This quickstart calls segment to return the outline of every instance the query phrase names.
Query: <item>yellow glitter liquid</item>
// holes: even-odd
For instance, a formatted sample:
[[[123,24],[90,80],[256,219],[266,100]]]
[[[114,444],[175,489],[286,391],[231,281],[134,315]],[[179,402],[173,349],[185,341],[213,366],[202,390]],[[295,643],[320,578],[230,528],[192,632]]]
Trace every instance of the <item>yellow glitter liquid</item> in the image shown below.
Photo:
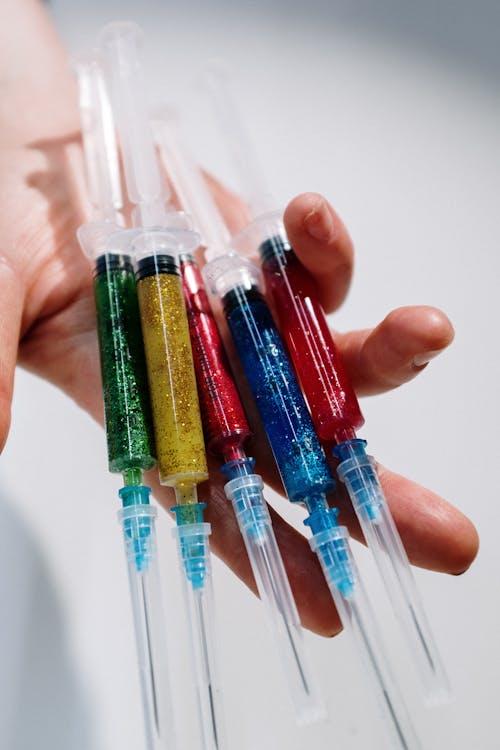
[[[160,480],[162,484],[177,487],[179,503],[197,502],[194,485],[207,479],[208,474],[192,353],[181,279],[175,274],[162,273],[139,280],[137,289],[146,359]]]

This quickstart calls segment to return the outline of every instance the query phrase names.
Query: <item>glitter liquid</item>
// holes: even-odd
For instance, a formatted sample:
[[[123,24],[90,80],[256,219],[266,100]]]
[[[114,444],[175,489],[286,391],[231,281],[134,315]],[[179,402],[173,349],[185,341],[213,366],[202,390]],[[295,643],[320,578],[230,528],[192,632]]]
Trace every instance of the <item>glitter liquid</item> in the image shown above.
[[[201,408],[208,448],[217,455],[222,455],[226,463],[244,457],[242,446],[251,433],[216,323],[211,309],[198,266],[193,260],[189,259],[181,262],[181,268],[188,319]]]
[[[342,441],[353,438],[355,431],[363,425],[364,421],[358,401],[334,342],[323,310],[317,299],[317,291],[315,283],[294,254],[289,244],[279,237],[274,237],[261,246],[262,266],[267,288],[272,293],[280,325],[303,390],[309,405],[314,423],[320,439]]]
[[[204,481],[208,476],[193,360],[181,280],[170,256],[156,256],[139,261],[137,288],[153,416],[160,483],[180,488]],[[185,501],[190,502],[187,494]]]
[[[129,256],[106,254],[97,259],[95,272],[94,287],[104,404],[109,466],[110,472],[123,473],[134,469],[147,470],[155,465],[153,435],[148,390],[134,273]]]
[[[262,420],[278,466],[287,495],[292,502],[304,502],[313,494],[324,494],[333,489],[334,482],[327,463],[325,454],[320,444],[294,372],[266,303],[256,286],[249,290],[239,287],[225,294],[224,307],[227,321]]]

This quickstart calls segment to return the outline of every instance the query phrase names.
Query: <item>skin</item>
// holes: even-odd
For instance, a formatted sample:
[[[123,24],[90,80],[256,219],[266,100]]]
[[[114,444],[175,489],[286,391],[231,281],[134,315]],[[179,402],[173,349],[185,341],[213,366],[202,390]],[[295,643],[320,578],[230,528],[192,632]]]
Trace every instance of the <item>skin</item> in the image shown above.
[[[2,196],[0,267],[0,448],[4,446],[8,434],[15,362],[55,384],[98,421],[102,422],[102,402],[94,308],[89,261],[81,253],[75,238],[76,228],[87,219],[76,92],[65,51],[38,0],[0,0],[0,9],[9,22],[0,25],[0,192]],[[392,311],[376,328],[335,335],[358,395],[378,394],[408,382],[426,367],[425,363],[452,343],[453,329],[445,314],[432,307],[405,307]],[[380,466],[380,480],[412,563],[452,575],[466,571],[478,551],[478,538],[474,526],[463,514],[429,490]],[[329,313],[338,308],[347,294],[353,269],[353,244],[339,216],[324,198],[311,192],[296,197],[286,209],[284,223],[299,259],[317,279],[322,304]],[[339,631],[340,624],[317,561],[305,538],[273,512],[275,529],[304,626],[329,637]],[[212,548],[250,588],[254,588],[253,577],[232,510],[224,495],[218,461],[211,459],[211,481],[200,487],[200,499],[208,502],[207,518],[213,525]],[[257,418],[250,407],[250,419],[257,432],[248,447],[268,485],[282,489]],[[207,178],[219,207],[232,230],[240,227],[246,216],[242,202],[211,178]],[[334,499],[354,537],[362,536],[340,489]],[[153,484],[157,498],[166,507],[173,505],[167,489]]]

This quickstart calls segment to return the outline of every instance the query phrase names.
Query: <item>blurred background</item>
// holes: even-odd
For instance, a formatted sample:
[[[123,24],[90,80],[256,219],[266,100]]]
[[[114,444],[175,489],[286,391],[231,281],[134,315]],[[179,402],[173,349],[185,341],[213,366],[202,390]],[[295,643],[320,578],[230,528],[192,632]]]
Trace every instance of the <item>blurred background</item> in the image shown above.
[[[296,193],[311,189],[325,193],[346,221],[357,247],[357,268],[351,295],[331,322],[340,329],[374,326],[394,307],[413,303],[441,306],[457,328],[455,344],[412,383],[393,393],[363,401],[369,447],[382,463],[434,489],[469,514],[480,530],[482,549],[470,573],[456,578],[415,571],[454,689],[454,702],[431,712],[420,706],[415,679],[370,561],[357,544],[356,553],[377,602],[389,642],[426,749],[493,750],[500,747],[497,702],[500,668],[500,611],[497,580],[500,558],[497,532],[500,515],[497,484],[500,360],[498,339],[500,118],[500,5],[493,0],[404,3],[388,0],[352,3],[335,0],[226,2],[104,1],[51,0],[50,11],[70,51],[77,52],[94,45],[99,28],[110,20],[136,20],[147,32],[152,102],[190,100],[188,87],[207,57],[224,57],[234,65],[246,116],[273,188],[283,205]],[[0,465],[1,581],[0,746],[14,750],[137,750],[143,746],[142,721],[125,566],[117,520],[117,481],[107,474],[104,434],[81,410],[49,385],[21,371],[17,375],[11,435]],[[214,575],[219,619],[218,635],[227,710],[229,746],[241,750],[303,750],[384,748],[374,729],[374,709],[346,637],[329,640],[306,635],[329,710],[328,723],[297,730],[258,602],[222,564],[216,562]],[[182,748],[196,748],[196,731],[180,585],[168,518],[162,513],[159,529],[171,657],[176,678],[174,696]],[[196,153],[207,152],[203,122],[188,131]],[[299,514],[269,492],[270,501],[299,524]]]

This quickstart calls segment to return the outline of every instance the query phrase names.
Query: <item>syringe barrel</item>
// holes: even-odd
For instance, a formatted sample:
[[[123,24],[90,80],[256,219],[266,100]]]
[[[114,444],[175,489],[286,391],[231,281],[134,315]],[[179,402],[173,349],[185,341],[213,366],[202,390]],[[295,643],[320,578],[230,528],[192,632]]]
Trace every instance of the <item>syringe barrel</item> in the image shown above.
[[[236,285],[226,291],[223,300],[226,319],[247,379],[254,397],[282,478],[284,486],[290,500],[294,502],[303,502],[308,495],[329,492],[334,486],[334,481],[328,466],[325,454],[320,444],[292,366],[264,298],[256,285]],[[212,263],[221,263],[220,258]],[[214,280],[213,287],[218,288]]]
[[[260,251],[266,287],[272,294],[281,331],[285,339],[302,387],[310,408],[314,424],[321,440],[342,440],[350,436],[365,423],[356,395],[336,346],[323,310],[319,303],[316,283],[295,255],[283,231],[270,237],[261,244]]]
[[[224,456],[226,461],[237,458],[245,441],[251,433],[217,325],[209,301],[198,266],[189,255],[181,259],[181,270],[195,367],[198,385],[198,391],[208,449],[217,455]]]
[[[155,463],[154,443],[147,380],[134,272],[130,258],[126,255],[107,253],[98,257],[95,267],[94,289],[104,403],[109,465],[110,472],[122,473],[131,469],[149,470]]]
[[[173,487],[186,482],[194,485],[205,480],[208,476],[194,367],[182,285],[177,263],[171,255],[153,255],[139,259],[137,270],[137,289],[148,376],[160,481]]]

